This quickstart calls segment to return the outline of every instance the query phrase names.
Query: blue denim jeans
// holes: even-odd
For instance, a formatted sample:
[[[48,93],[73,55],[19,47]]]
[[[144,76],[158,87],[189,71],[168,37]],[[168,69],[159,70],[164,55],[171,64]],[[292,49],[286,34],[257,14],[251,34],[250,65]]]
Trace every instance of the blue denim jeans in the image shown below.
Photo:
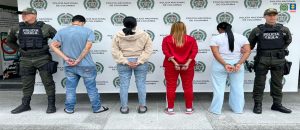
[[[101,105],[100,94],[99,95],[98,90],[96,87],[96,83],[95,79],[97,75],[96,67],[94,66],[77,66],[73,67],[67,66],[65,68],[65,74],[67,79],[66,82],[66,98],[65,105],[67,110],[70,111],[74,111],[74,109],[76,102],[76,90],[80,77],[82,77],[87,90],[88,95],[92,106],[93,112],[94,112],[100,109]]]
[[[224,95],[227,79],[228,78],[230,88],[229,101],[229,105],[231,109],[234,113],[243,113],[244,106],[245,102],[244,95],[244,65],[241,65],[240,71],[231,73],[226,72],[226,71],[223,65],[218,62],[218,61],[214,60],[212,66],[212,71],[211,75],[213,87],[213,99],[210,106],[209,111],[216,114],[221,114],[224,99]],[[234,64],[238,62],[240,60],[225,60],[225,62],[233,65]]]
[[[118,64],[117,66],[118,74],[119,72],[120,84],[120,93],[121,107],[127,107],[128,105],[128,90],[130,85],[130,81],[132,73],[132,71],[134,72],[136,85],[137,86],[138,94],[139,105],[142,106],[146,106],[146,84],[145,86],[146,81],[146,77],[148,69],[148,63],[146,62],[143,64],[141,64],[137,66],[137,67],[133,69],[131,68],[127,65]]]

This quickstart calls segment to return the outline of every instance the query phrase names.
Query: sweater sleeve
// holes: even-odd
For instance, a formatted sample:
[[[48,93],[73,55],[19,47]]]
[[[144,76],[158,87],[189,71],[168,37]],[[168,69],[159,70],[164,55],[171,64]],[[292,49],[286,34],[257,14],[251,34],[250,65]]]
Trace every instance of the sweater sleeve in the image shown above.
[[[167,59],[171,58],[172,57],[174,56],[170,53],[170,49],[168,45],[168,40],[166,36],[163,40],[162,45],[162,50]]]
[[[143,51],[139,57],[138,56],[138,60],[137,62],[141,64],[145,64],[143,63],[146,62],[150,57],[153,51],[152,44],[152,42],[150,37],[147,33],[147,40]]]
[[[198,48],[196,40],[193,38],[191,40],[193,47],[192,45],[191,53],[189,57],[191,59],[195,59],[196,56],[198,52]]]
[[[118,39],[117,36],[114,36],[113,40],[112,41],[112,55],[116,62],[120,64],[127,64],[128,62],[127,58],[124,57],[122,51],[121,53],[121,48],[118,46],[119,42],[117,39]]]

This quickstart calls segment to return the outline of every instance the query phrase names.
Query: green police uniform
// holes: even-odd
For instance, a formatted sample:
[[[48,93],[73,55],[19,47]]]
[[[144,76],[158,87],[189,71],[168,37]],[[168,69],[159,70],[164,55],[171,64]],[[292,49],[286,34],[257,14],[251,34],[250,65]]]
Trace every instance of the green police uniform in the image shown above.
[[[39,70],[39,73],[46,90],[46,92],[48,96],[55,95],[55,86],[51,72],[50,74],[46,69],[42,69],[42,66],[48,63],[52,60],[51,54],[49,52],[49,46],[47,45],[43,45],[43,47],[38,49],[29,49],[25,50],[21,48],[17,42],[19,34],[19,26],[15,26],[17,27],[14,27],[10,30],[7,38],[8,46],[12,47],[13,49],[17,49],[21,53],[20,62],[20,68],[23,86],[23,95],[26,96],[31,96],[33,93],[35,81],[36,70]],[[51,26],[47,24],[44,24],[41,29],[44,39],[52,38],[56,35],[56,30]],[[32,27],[36,26],[37,22],[32,25],[25,24],[25,26],[32,26]]]
[[[47,67],[48,67],[52,60],[52,57],[49,51],[48,40],[53,38],[57,32],[52,26],[40,21],[36,21],[35,23],[31,24],[20,22],[18,26],[13,27],[9,30],[7,40],[7,45],[14,49],[18,50],[21,54],[20,61],[20,71],[22,83],[23,87],[22,86],[23,93],[22,104],[18,107],[12,111],[13,114],[22,112],[30,109],[29,103],[34,90],[35,78],[37,70],[38,70],[40,76],[45,89],[48,96],[48,104],[47,113],[52,113],[56,111],[55,104],[55,85],[52,74]],[[31,8],[23,9],[23,12],[29,13],[36,14],[36,10]]]
[[[253,97],[255,104],[254,113],[261,114],[261,105],[263,98],[264,88],[265,90],[266,75],[270,69],[271,74],[270,87],[271,87],[270,91],[270,95],[271,95],[273,99],[273,103],[272,110],[275,103],[278,106],[282,107],[281,103],[282,101],[282,93],[283,83],[282,85],[283,77],[283,70],[285,62],[286,62],[285,57],[287,54],[286,49],[292,40],[291,34],[288,28],[278,23],[274,25],[263,24],[258,26],[252,30],[248,39],[252,50],[257,44],[257,54],[255,57],[254,67],[255,75],[253,93]],[[286,114],[291,112],[285,111]],[[270,12],[276,14],[278,12]],[[283,109],[279,108],[281,109],[277,111],[281,111]]]

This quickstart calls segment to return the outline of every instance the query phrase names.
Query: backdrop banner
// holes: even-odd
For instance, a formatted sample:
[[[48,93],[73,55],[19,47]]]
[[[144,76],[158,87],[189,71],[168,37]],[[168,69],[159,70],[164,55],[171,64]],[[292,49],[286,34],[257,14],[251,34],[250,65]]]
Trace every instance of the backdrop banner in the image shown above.
[[[218,34],[216,28],[217,24],[223,21],[230,22],[233,26],[233,31],[248,36],[251,30],[260,24],[264,24],[265,20],[263,16],[264,10],[271,7],[280,10],[278,21],[288,27],[293,35],[293,42],[289,45],[290,55],[286,58],[293,63],[290,74],[284,77],[283,83],[284,85],[283,91],[288,92],[296,92],[298,89],[298,80],[300,52],[298,49],[300,48],[300,32],[296,30],[300,20],[300,16],[296,9],[296,5],[300,2],[295,0],[198,0],[18,0],[18,8],[21,10],[27,7],[34,7],[38,12],[38,20],[42,21],[53,26],[58,30],[70,25],[72,16],[79,14],[85,16],[87,20],[86,27],[93,29],[96,36],[96,42],[90,51],[97,66],[97,87],[101,93],[119,93],[119,80],[116,68],[116,64],[111,55],[112,38],[117,32],[123,28],[122,21],[125,16],[133,16],[137,18],[138,26],[147,32],[151,37],[153,41],[153,54],[149,61],[149,66],[146,84],[147,84],[147,92],[165,92],[164,68],[162,66],[164,56],[161,49],[162,39],[170,33],[171,24],[177,21],[182,21],[186,24],[188,33],[196,38],[199,50],[196,60],[197,63],[195,68],[194,87],[195,92],[212,92],[212,85],[210,76],[211,72],[211,63],[214,58],[210,49],[209,44],[211,37]],[[54,60],[59,61],[58,73],[54,74],[54,79],[56,83],[57,93],[64,93],[66,80],[64,74],[64,68],[61,59],[52,52]],[[251,92],[253,88],[254,74],[247,71],[245,74],[245,81],[244,88],[246,92]],[[35,93],[45,93],[40,77],[36,75]],[[83,93],[87,92],[81,79],[76,92]],[[136,92],[135,80],[133,75],[131,82],[130,92]],[[266,85],[266,91],[270,91],[270,74],[268,74]],[[181,81],[179,78],[178,83],[178,92],[182,92]],[[249,60],[253,60],[253,56],[257,53],[253,50]],[[230,83],[227,81],[227,90],[228,92]]]

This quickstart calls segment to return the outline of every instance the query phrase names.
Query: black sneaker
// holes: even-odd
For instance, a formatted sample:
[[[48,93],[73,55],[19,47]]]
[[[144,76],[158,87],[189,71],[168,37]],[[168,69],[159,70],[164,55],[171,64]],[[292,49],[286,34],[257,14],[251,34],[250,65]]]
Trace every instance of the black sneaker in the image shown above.
[[[271,110],[278,111],[284,113],[290,113],[293,111],[283,106],[281,105],[283,104],[273,104],[271,108]]]
[[[120,112],[123,114],[128,114],[129,112],[129,108],[127,107],[120,107]]]

